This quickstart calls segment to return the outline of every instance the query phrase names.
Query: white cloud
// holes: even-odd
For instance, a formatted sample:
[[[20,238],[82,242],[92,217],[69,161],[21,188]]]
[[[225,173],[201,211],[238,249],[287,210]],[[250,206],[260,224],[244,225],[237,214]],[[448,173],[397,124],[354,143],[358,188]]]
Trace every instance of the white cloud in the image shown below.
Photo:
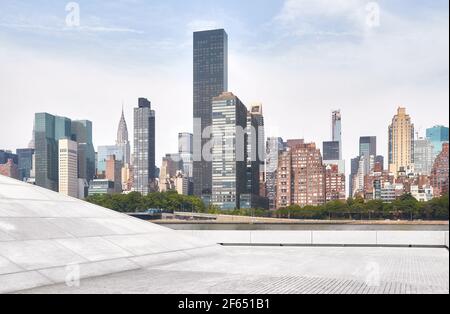
[[[0,106],[1,110],[0,119],[0,149],[14,149],[27,146],[31,137],[34,112],[47,112],[75,119],[87,119],[93,121],[95,146],[114,144],[123,100],[125,104],[125,111],[131,139],[133,135],[133,108],[137,106],[138,96],[150,99],[157,116],[157,165],[165,153],[177,151],[177,132],[192,131],[192,91],[190,62],[182,57],[173,61],[170,66],[157,65],[134,68],[122,63],[112,65],[102,64],[81,59],[72,59],[66,56],[62,57],[52,53],[45,54],[1,41],[0,50]]]
[[[191,33],[197,31],[205,30],[214,29],[220,28],[220,25],[218,21],[212,20],[207,20],[195,19],[197,20],[193,20],[188,23],[188,27],[189,33]]]

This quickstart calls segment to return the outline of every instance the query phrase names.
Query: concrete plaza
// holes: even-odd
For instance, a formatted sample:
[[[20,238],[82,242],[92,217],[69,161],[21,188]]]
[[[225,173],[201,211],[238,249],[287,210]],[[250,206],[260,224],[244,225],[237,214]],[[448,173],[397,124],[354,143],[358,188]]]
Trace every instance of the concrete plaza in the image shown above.
[[[208,294],[213,293],[236,294],[263,294],[267,293],[286,294],[449,294],[449,254],[447,249],[431,248],[367,248],[297,247],[225,247],[222,256],[202,257],[143,269],[135,270],[82,280],[79,287],[71,287],[61,284],[24,291],[28,293],[139,293]]]

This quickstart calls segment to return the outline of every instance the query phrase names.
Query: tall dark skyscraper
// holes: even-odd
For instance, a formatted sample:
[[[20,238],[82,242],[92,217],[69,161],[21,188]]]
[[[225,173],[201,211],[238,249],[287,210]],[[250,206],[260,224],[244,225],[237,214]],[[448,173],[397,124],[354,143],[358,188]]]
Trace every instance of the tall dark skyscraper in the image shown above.
[[[18,149],[17,148],[16,153],[18,157],[18,163],[20,181],[25,179],[30,178],[33,162],[34,149],[28,148],[25,149]]]
[[[36,179],[36,185],[54,191],[58,192],[58,141],[61,139],[72,139],[71,128],[71,120],[67,118],[55,116],[47,113],[36,113],[35,118],[35,161],[36,169],[35,173]]]
[[[224,29],[215,30],[196,32],[194,33],[193,70],[194,75],[193,80],[193,94],[194,98],[193,105],[194,127],[194,165],[193,169],[194,181],[194,194],[199,196],[204,195],[211,195],[212,191],[212,165],[211,158],[206,158],[202,155],[203,147],[209,142],[210,138],[202,139],[202,134],[206,127],[212,127],[212,104],[213,98],[228,90],[228,37]]]
[[[134,109],[134,179],[134,185],[133,190],[141,193],[145,195],[152,191],[154,182],[156,177],[155,168],[155,111],[151,110],[151,102],[144,98],[140,98],[138,102],[138,108]]]

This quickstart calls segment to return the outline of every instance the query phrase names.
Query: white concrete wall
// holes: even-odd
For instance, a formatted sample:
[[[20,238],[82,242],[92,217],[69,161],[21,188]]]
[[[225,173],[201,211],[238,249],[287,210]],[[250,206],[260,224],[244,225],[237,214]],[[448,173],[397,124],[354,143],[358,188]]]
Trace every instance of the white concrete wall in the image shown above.
[[[331,245],[382,246],[439,246],[448,248],[449,236],[449,232],[441,231],[267,231],[226,231],[204,230],[195,230],[187,231],[177,231],[186,235],[193,236],[203,240],[211,241],[222,244],[263,245]]]

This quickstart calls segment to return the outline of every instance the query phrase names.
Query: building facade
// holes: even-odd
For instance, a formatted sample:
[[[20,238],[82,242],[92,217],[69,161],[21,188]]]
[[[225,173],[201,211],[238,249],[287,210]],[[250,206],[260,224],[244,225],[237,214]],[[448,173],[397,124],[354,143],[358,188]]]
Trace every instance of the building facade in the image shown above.
[[[193,85],[193,94],[194,98],[193,102],[194,130],[194,161],[193,165],[194,189],[194,194],[198,196],[207,195],[211,195],[212,191],[212,164],[210,156],[203,156],[203,148],[210,140],[210,136],[202,136],[205,130],[212,127],[212,100],[228,89],[228,37],[224,29],[194,32],[193,53]]]
[[[437,157],[434,163],[431,173],[431,185],[434,191],[434,195],[437,197],[442,196],[449,193],[449,143],[444,143],[442,147],[442,151]]]
[[[345,174],[341,173],[339,169],[338,165],[328,165],[325,169],[325,198],[326,202],[335,201],[339,200],[342,201],[346,201],[346,185]]]
[[[277,188],[277,176],[279,156],[285,149],[286,145],[281,137],[271,137],[267,139],[266,148],[266,170],[265,181],[266,197],[268,198],[269,206],[269,210],[276,210]]]
[[[93,143],[92,132],[92,122],[87,120],[76,120],[71,122],[71,139],[77,142],[78,148],[78,178],[85,180],[87,182],[89,182],[95,178],[96,172],[95,151]]]
[[[123,108],[122,107],[122,112],[118,128],[116,142],[116,146],[121,150],[122,154],[122,159],[120,159],[124,165],[127,164],[131,164],[131,151],[129,139],[128,129],[125,117]]]
[[[7,159],[5,163],[0,163],[0,175],[1,175],[15,179],[20,180],[20,175],[19,170],[17,164],[15,164],[13,159],[11,158],[9,159]]]
[[[434,162],[434,147],[432,143],[429,139],[425,138],[420,138],[415,141],[414,149],[415,161],[414,168],[416,173],[423,175],[430,175]]]
[[[31,178],[33,167],[33,161],[34,149],[28,148],[24,148],[26,149],[18,149],[16,150],[16,154],[18,159],[19,179],[22,181],[26,180],[30,178]]]
[[[134,169],[133,173],[134,177],[134,186],[133,190],[142,194],[145,195],[155,190],[156,183],[155,148],[155,111],[151,109],[151,102],[144,98],[140,98],[138,101],[138,108],[134,108],[134,160],[133,165]]]
[[[342,115],[340,110],[337,110],[332,112],[332,142],[339,142],[339,158],[335,159],[337,160],[342,160]]]
[[[325,187],[325,169],[320,151],[314,143],[301,143],[304,141],[288,141],[288,149],[284,152],[280,154],[277,178],[277,208],[293,205],[298,205],[302,207],[307,206],[315,206],[322,205],[326,202]]]
[[[178,138],[178,147],[179,147],[178,151],[182,164],[183,175],[191,181],[192,181],[193,175],[193,134],[189,133],[179,133]]]
[[[58,182],[59,177],[58,172],[58,156],[59,152],[58,145],[60,139],[71,139],[71,122],[69,118],[55,116],[47,113],[35,113],[35,164],[36,168],[35,173],[35,181],[38,186],[58,192],[59,183]]]
[[[58,170],[59,178],[58,182],[59,184],[59,193],[76,198],[79,198],[78,187],[78,143],[74,141],[67,139],[60,139],[58,145],[59,152],[58,156],[59,162],[59,172]]]
[[[432,144],[434,148],[433,153],[433,157],[436,158],[438,154],[442,151],[442,147],[444,143],[448,143],[449,141],[449,128],[444,126],[435,126],[426,130],[426,137]]]
[[[239,209],[241,195],[247,193],[247,170],[246,137],[244,133],[247,126],[247,108],[236,96],[231,93],[224,93],[213,99],[212,114],[212,131],[213,135],[212,152],[212,204],[222,209],[227,210]]]
[[[114,182],[114,192],[117,193],[122,193],[122,168],[123,164],[122,161],[116,159],[115,155],[109,155],[106,162],[106,167],[105,178],[106,180]]]
[[[389,171],[396,175],[400,171],[410,168],[414,166],[414,125],[410,116],[406,113],[406,109],[399,107],[396,115],[395,115],[389,128],[389,145],[388,149],[389,153]]]

